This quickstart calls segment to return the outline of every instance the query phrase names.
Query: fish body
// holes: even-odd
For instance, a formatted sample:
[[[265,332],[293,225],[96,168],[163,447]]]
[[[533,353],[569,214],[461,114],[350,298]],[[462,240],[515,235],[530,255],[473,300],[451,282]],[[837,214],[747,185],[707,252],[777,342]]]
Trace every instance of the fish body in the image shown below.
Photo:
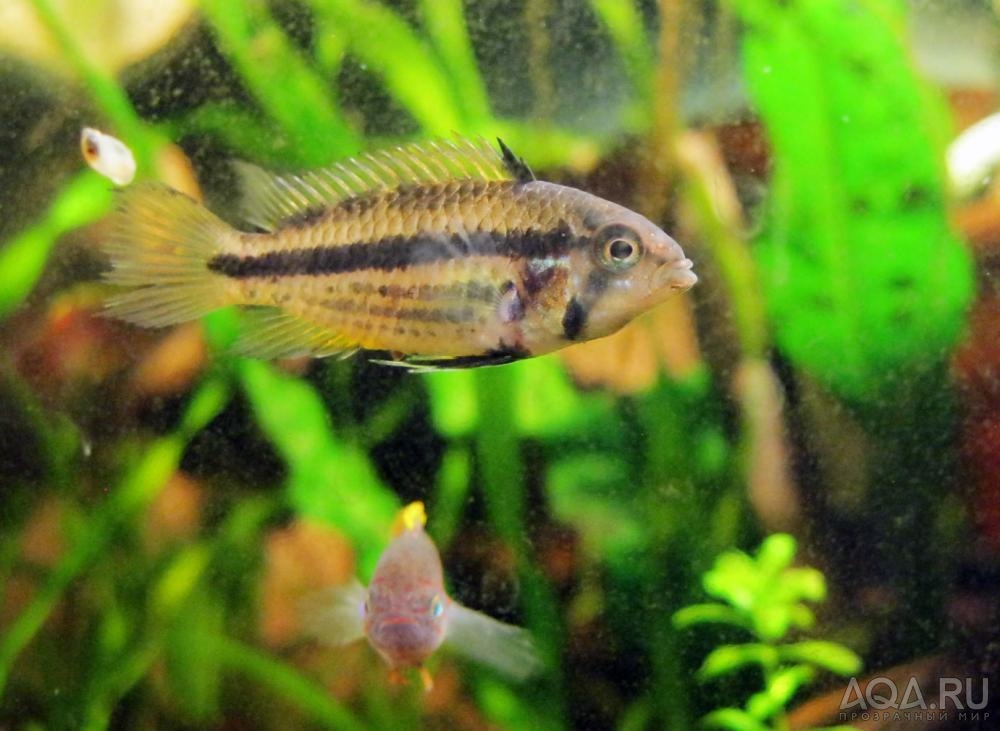
[[[237,350],[252,356],[326,355],[363,349],[387,350],[424,365],[481,365],[547,353],[575,342],[605,336],[675,292],[689,288],[697,280],[679,245],[650,221],[621,206],[576,189],[533,179],[528,168],[503,146],[501,156],[479,141],[414,145],[350,160],[324,171],[275,178],[247,165],[240,166],[245,188],[244,216],[264,232],[237,232],[191,200],[159,185],[124,191],[109,249],[113,267],[108,279],[133,289],[110,302],[111,314],[144,325],[169,325],[231,303],[247,307],[249,320]]]
[[[398,534],[381,554],[367,590],[357,581],[333,591],[329,600],[310,617],[311,632],[327,644],[343,645],[365,637],[393,671],[418,668],[444,643],[457,652],[493,667],[515,679],[523,679],[538,671],[542,666],[529,634],[524,630],[501,622],[465,607],[451,599],[446,592],[441,561],[437,548],[424,530],[423,504],[416,502],[404,508],[400,515],[402,525]]]

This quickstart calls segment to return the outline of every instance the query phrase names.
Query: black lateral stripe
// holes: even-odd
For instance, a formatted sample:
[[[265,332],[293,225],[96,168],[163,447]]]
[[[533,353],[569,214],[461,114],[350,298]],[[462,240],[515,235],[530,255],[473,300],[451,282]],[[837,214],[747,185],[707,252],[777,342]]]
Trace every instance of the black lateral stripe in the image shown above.
[[[231,254],[221,254],[214,257],[207,264],[209,270],[237,279],[260,277],[335,274],[373,269],[383,271],[401,270],[411,266],[476,256],[498,256],[544,258],[563,256],[586,239],[575,239],[566,223],[562,221],[558,227],[548,230],[479,231],[466,234],[407,236],[391,236],[376,241],[268,252],[258,255],[242,256]]]
[[[562,325],[565,337],[569,340],[576,340],[582,332],[586,322],[587,315],[587,311],[583,305],[576,297],[572,297],[568,303],[562,321]]]

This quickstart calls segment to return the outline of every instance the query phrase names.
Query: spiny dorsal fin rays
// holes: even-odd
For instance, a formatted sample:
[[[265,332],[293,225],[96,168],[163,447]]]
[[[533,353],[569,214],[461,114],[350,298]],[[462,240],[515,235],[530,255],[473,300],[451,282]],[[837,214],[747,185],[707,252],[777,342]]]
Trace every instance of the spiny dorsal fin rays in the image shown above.
[[[268,231],[276,230],[285,221],[307,211],[318,209],[370,192],[395,188],[404,185],[429,184],[460,180],[489,180],[522,179],[524,171],[509,164],[513,154],[502,143],[503,157],[483,138],[469,139],[460,137],[453,140],[429,140],[366,153],[338,162],[329,167],[297,174],[272,175],[253,165],[238,161],[233,164],[242,184],[243,196],[240,213],[248,223]]]

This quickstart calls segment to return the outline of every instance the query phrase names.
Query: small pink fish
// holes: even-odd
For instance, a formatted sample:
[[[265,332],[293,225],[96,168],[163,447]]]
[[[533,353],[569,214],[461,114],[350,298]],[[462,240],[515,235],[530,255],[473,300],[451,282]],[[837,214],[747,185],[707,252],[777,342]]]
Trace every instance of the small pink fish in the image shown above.
[[[425,517],[423,504],[415,501],[403,509],[397,518],[398,534],[380,557],[367,591],[356,578],[350,584],[333,590],[333,600],[311,614],[310,630],[319,640],[332,645],[344,645],[365,637],[391,668],[394,675],[407,668],[419,668],[426,689],[431,688],[431,679],[422,663],[443,643],[458,653],[494,668],[515,680],[522,680],[537,672],[542,664],[528,632],[464,607],[448,597],[444,585],[442,564],[437,548],[424,531]]]

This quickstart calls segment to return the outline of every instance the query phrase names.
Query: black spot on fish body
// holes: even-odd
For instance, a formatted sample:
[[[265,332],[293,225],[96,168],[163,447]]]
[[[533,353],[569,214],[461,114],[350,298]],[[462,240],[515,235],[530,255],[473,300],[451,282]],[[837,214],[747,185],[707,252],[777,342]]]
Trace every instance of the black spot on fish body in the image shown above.
[[[567,305],[562,321],[562,326],[565,338],[569,340],[574,340],[578,339],[582,332],[586,323],[587,311],[580,301],[574,295]]]

